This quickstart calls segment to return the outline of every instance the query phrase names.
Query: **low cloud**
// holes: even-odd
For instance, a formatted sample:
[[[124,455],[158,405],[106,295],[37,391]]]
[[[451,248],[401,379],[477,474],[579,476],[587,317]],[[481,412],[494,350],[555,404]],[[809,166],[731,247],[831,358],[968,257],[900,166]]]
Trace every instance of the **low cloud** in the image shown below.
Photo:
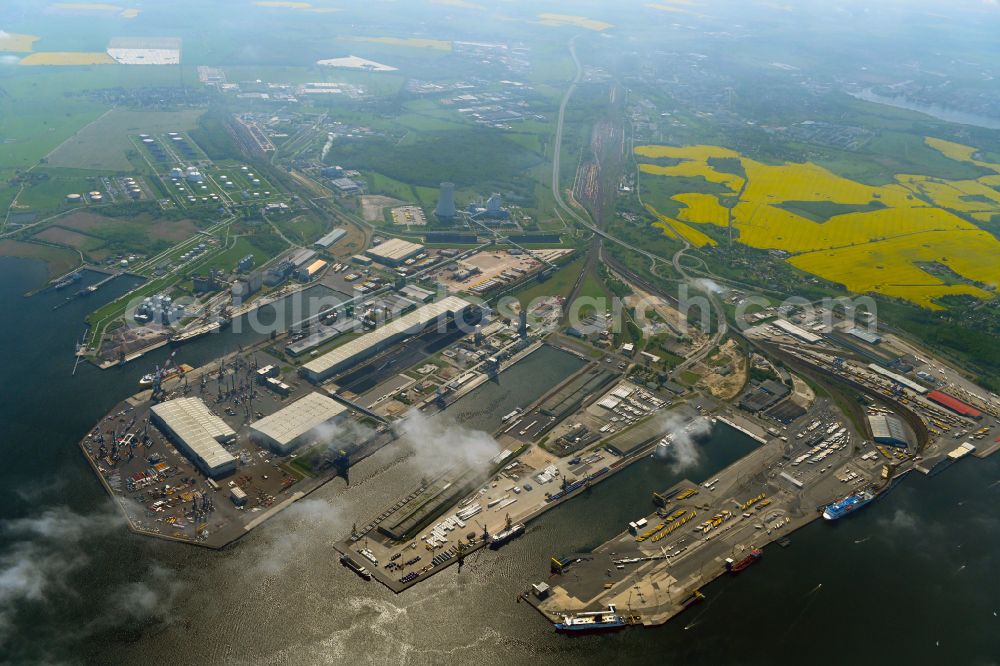
[[[103,568],[109,564],[100,559],[108,547],[108,541],[125,532],[127,523],[116,508],[109,502],[104,509],[88,514],[78,513],[66,507],[48,507],[35,514],[0,522],[0,645],[18,661],[38,661],[42,655],[85,640],[97,633],[167,619],[181,587],[171,572],[154,563],[144,567],[135,579],[110,586],[96,595],[91,591],[98,567]],[[27,632],[20,630],[25,617],[31,617],[32,629]],[[73,616],[78,619],[67,626],[65,616]]]
[[[697,467],[701,461],[701,453],[697,441],[707,438],[711,432],[711,426],[708,420],[701,416],[689,421],[674,413],[668,413],[661,416],[660,430],[664,436],[672,437],[665,449],[658,449],[670,464],[671,471],[677,473]]]
[[[260,548],[254,568],[255,572],[264,576],[277,576],[308,555],[308,550],[317,547],[329,553],[329,543],[344,536],[350,526],[342,501],[335,504],[319,499],[307,499],[297,501],[279,514],[266,532],[268,540]]]
[[[451,468],[485,471],[490,460],[499,454],[502,448],[487,432],[467,428],[448,419],[447,415],[443,413],[431,418],[415,409],[407,413],[400,423],[397,430],[406,444],[414,451],[414,464],[425,473],[434,475]]]
[[[896,509],[891,518],[881,520],[885,528],[901,531],[913,531],[917,529],[918,525],[918,521],[917,516],[912,513],[902,509]]]

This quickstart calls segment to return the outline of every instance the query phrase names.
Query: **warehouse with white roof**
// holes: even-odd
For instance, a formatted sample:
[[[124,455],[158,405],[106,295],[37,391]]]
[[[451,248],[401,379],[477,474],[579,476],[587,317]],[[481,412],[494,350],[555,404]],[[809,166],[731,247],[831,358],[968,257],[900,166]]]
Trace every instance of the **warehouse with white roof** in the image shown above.
[[[324,381],[339,371],[345,369],[403,339],[419,332],[444,317],[457,317],[472,305],[463,299],[451,296],[434,303],[427,304],[362,336],[350,341],[303,365],[299,372],[310,381],[317,383]]]
[[[321,428],[335,423],[346,411],[346,407],[329,397],[320,393],[312,392],[278,411],[255,422],[250,427],[251,439],[262,446],[267,446],[279,454],[286,455],[303,444],[310,443],[322,435]]]
[[[188,457],[209,477],[216,478],[232,473],[236,468],[236,460],[221,444],[232,441],[237,437],[235,431],[219,417],[212,413],[202,400],[196,397],[186,397],[168,401],[154,405],[151,409],[153,421],[177,446]]]
[[[396,266],[421,253],[424,249],[422,245],[414,243],[398,238],[393,238],[386,241],[365,251],[366,255],[386,266]]]

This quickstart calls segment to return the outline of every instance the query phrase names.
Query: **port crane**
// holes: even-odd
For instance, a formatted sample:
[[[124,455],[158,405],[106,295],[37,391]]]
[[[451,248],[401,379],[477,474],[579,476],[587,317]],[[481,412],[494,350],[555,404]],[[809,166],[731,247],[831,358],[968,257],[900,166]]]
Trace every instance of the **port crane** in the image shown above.
[[[164,375],[172,363],[177,350],[174,350],[169,356],[162,366],[156,365],[154,371],[152,379],[152,396],[155,401],[159,401],[163,396],[162,383]]]

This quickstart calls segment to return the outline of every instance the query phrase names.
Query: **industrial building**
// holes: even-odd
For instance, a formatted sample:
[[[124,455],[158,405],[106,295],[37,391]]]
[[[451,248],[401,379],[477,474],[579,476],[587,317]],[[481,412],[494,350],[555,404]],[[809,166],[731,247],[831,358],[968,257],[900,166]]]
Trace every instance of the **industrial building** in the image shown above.
[[[979,420],[983,414],[977,409],[946,393],[939,391],[932,391],[926,395],[928,399],[960,415]]]
[[[599,395],[605,386],[618,376],[609,371],[598,368],[581,373],[567,382],[539,405],[538,412],[543,415],[551,417],[555,421],[559,421],[578,409],[583,402],[592,396]]]
[[[236,433],[220,418],[211,412],[202,400],[196,397],[184,397],[156,404],[151,409],[153,421],[178,447],[187,456],[209,477],[217,478],[236,471],[236,460],[221,444],[235,439]]]
[[[350,178],[344,177],[332,179],[331,183],[342,194],[354,194],[362,191],[361,185],[357,182]]]
[[[317,254],[314,250],[303,248],[297,250],[288,256],[288,260],[296,270],[299,268],[313,261],[316,258]]]
[[[366,250],[365,254],[374,260],[386,266],[396,266],[417,255],[423,252],[424,246],[401,239],[394,238],[385,241],[379,245],[373,247]]]
[[[768,379],[746,390],[740,399],[739,406],[745,410],[754,413],[762,411],[776,404],[790,393],[789,387],[783,383]]]
[[[338,228],[323,236],[314,243],[314,246],[323,249],[327,249],[346,235],[346,230],[342,228]]]
[[[909,446],[909,438],[907,434],[906,428],[902,422],[894,416],[883,414],[868,415],[869,427],[872,433],[873,438],[876,443],[887,444],[892,446],[903,447]]]
[[[316,440],[320,433],[322,426],[334,424],[345,412],[346,408],[340,403],[325,395],[313,391],[284,408],[251,424],[250,429],[251,439],[262,446],[266,446],[279,454],[286,455],[299,446]]]
[[[323,260],[316,260],[305,266],[299,269],[297,277],[300,281],[307,282],[313,279],[327,266],[327,262]]]
[[[869,363],[868,368],[874,372],[898,384],[907,388],[920,395],[927,393],[928,389],[920,384],[904,376],[886,369],[874,363]]]
[[[810,344],[814,344],[822,341],[822,337],[818,335],[809,332],[802,328],[783,319],[776,319],[771,323],[783,332],[788,334]]]
[[[440,320],[445,317],[458,317],[472,305],[463,299],[452,296],[437,302],[425,305],[360,337],[350,341],[307,363],[301,367],[300,373],[310,381],[317,383],[326,380],[338,371],[343,370],[401,340],[424,330],[427,326]]]
[[[286,345],[285,350],[290,356],[297,357],[338,337],[347,333],[362,330],[362,323],[356,318],[346,318],[330,324],[322,324],[311,329],[312,333],[308,337],[298,340]]]
[[[434,292],[415,285],[405,285],[400,291],[400,293],[415,302],[425,303],[431,300],[434,296]]]
[[[874,345],[880,344],[882,340],[881,336],[876,333],[855,327],[847,330],[847,333],[869,344]]]

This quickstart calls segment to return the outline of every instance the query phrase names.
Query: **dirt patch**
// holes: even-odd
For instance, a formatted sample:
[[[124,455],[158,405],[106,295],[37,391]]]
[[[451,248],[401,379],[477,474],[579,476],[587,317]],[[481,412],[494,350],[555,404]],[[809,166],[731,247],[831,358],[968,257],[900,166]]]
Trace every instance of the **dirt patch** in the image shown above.
[[[708,369],[709,373],[702,378],[701,382],[716,399],[729,400],[739,394],[747,380],[747,360],[740,347],[735,340],[729,339],[715,353],[710,356],[702,366]]]
[[[68,246],[77,249],[81,249],[101,243],[100,240],[80,233],[70,229],[66,229],[59,226],[52,226],[34,235],[33,238],[45,241]]]
[[[330,254],[339,260],[346,259],[354,255],[361,253],[364,249],[365,233],[353,224],[347,224],[343,226],[346,231],[346,235],[331,248]]]
[[[362,217],[365,221],[370,222],[379,221],[383,220],[383,212],[384,208],[406,205],[407,202],[392,198],[380,195],[362,195],[361,200]]]
[[[0,244],[0,256],[9,256],[40,260],[46,263],[49,279],[63,275],[80,264],[79,255],[74,251],[67,248],[61,248],[40,244],[10,240],[2,240]]]
[[[792,399],[795,403],[804,408],[808,408],[816,398],[815,393],[811,387],[801,378],[794,374],[792,375],[793,387],[793,394]]]

